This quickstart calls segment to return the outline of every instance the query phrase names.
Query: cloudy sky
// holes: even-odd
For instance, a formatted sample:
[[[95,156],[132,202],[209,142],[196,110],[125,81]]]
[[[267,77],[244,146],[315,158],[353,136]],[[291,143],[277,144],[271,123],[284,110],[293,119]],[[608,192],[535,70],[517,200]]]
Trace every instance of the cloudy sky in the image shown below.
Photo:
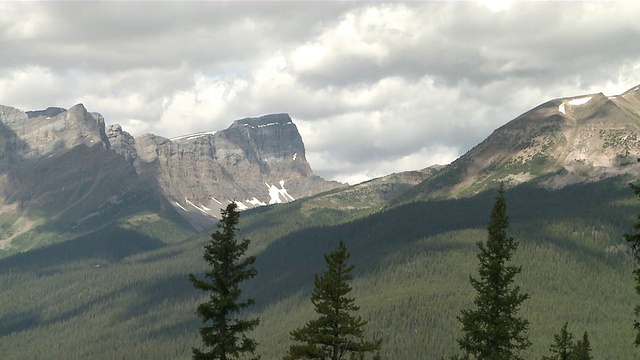
[[[272,113],[289,113],[301,132],[312,168],[322,177],[353,183],[390,173],[449,163],[488,136],[496,128],[538,104],[554,98],[599,92],[614,96],[640,83],[640,2],[529,1],[391,2],[259,2],[0,2],[0,103],[29,111],[54,106],[68,108],[79,102],[104,116],[108,124],[118,123],[135,136],[149,132],[166,137],[227,128],[235,119]]]

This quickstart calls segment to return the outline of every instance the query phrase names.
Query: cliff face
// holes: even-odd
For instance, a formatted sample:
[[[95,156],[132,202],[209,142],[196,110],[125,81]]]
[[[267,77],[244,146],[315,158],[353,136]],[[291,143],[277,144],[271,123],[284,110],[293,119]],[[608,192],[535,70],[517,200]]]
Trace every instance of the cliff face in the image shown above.
[[[83,105],[79,104],[66,111],[58,112],[54,110],[30,112],[26,113],[10,107],[0,107],[0,118],[6,130],[4,134],[10,136],[6,139],[16,146],[12,147],[13,155],[25,159],[34,159],[67,150],[79,145],[85,145],[90,147],[97,145],[108,148],[109,144],[105,136],[105,127],[104,120],[100,114],[87,112]]]
[[[340,183],[326,181],[314,175],[305,157],[304,145],[295,125],[287,114],[279,114],[238,120],[227,129],[215,132],[193,134],[172,139],[168,139],[153,135],[147,135],[134,139],[135,159],[134,166],[142,178],[163,193],[195,226],[205,226],[219,214],[219,210],[232,201],[237,202],[240,209],[290,201],[342,186]],[[127,152],[115,149],[123,154]]]
[[[195,134],[169,139],[150,134],[135,138],[117,125],[106,126],[101,114],[87,112],[83,105],[77,105],[68,110],[57,108],[27,112],[0,105],[0,216],[6,214],[7,223],[0,224],[7,231],[0,231],[0,248],[7,248],[15,238],[43,230],[41,223],[64,232],[99,226],[136,213],[156,213],[163,217],[182,219],[198,230],[209,228],[229,202],[234,201],[243,209],[289,201],[339,187],[344,184],[326,181],[314,175],[305,157],[304,145],[295,125],[287,114],[280,114],[237,120],[226,130]]]
[[[103,119],[99,114],[89,112],[81,105],[77,105],[68,110],[53,108],[42,111],[26,113],[10,107],[0,107],[0,241],[0,249],[15,249],[22,250],[48,243],[63,241],[111,222],[139,213],[156,213],[168,217],[179,218],[172,207],[141,181],[134,168],[125,158],[111,150]]]

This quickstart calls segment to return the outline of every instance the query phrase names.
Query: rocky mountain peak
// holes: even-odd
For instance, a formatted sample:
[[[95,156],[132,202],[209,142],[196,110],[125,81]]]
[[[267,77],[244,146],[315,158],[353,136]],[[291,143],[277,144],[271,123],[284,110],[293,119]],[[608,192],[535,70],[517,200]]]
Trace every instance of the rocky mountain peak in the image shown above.
[[[51,117],[55,116],[61,113],[66,111],[66,109],[58,107],[48,107],[48,108],[44,110],[26,111],[27,116],[30,118],[38,117],[42,116]]]
[[[9,213],[19,216],[24,226],[11,228],[12,237],[4,239],[0,228],[0,249],[9,247],[14,237],[29,232],[38,231],[34,226],[38,214],[46,214],[66,231],[99,225],[117,218],[118,214],[132,214],[137,211],[161,214],[186,224],[185,219],[196,229],[209,228],[229,202],[236,202],[241,209],[293,200],[345,185],[315,176],[305,158],[304,145],[295,125],[286,113],[236,120],[227,129],[188,135],[172,139],[150,134],[135,138],[117,124],[107,126],[101,114],[88,112],[84,105],[78,104],[66,110],[58,107],[26,112],[12,107],[0,106],[0,214]]]
[[[628,90],[621,95],[623,97],[631,96],[640,97],[640,85],[638,85]]]
[[[113,124],[106,127],[106,135],[111,148],[117,153],[123,156],[128,162],[133,163],[138,156],[135,146],[135,141],[134,137],[127,132],[123,131],[122,127],[118,124]]]
[[[258,128],[269,126],[280,125],[293,125],[293,122],[289,115],[285,113],[280,114],[272,114],[259,117],[247,118],[235,120],[230,128],[237,127],[247,126],[253,128],[259,127]]]
[[[83,144],[90,147],[99,145],[108,149],[109,143],[106,136],[104,119],[98,114],[90,114],[82,104],[78,104],[67,110],[60,108],[48,108],[47,110],[26,112],[13,108],[3,107],[0,111],[0,119],[6,127],[5,135],[16,147],[16,155],[24,159],[34,159],[42,156],[55,154],[63,151],[67,151],[79,145]]]
[[[345,185],[335,182],[328,182],[314,175],[306,159],[304,144],[295,124],[287,114],[274,114],[260,117],[236,120],[225,130],[196,133],[169,139],[149,134],[134,139],[137,157],[134,163],[139,175],[155,186],[197,227],[208,226],[219,214],[219,210],[233,200],[243,209],[275,203],[289,201]],[[118,133],[117,129],[112,129],[113,134]]]
[[[513,185],[528,181],[534,181],[545,187],[558,188],[578,182],[599,180],[608,177],[627,173],[640,175],[640,165],[635,161],[640,155],[640,87],[636,87],[620,95],[608,97],[601,93],[589,94],[551,100],[526,112],[494,131],[489,137],[434,176],[430,178],[410,192],[407,197],[420,193],[418,197],[471,195],[502,182]]]

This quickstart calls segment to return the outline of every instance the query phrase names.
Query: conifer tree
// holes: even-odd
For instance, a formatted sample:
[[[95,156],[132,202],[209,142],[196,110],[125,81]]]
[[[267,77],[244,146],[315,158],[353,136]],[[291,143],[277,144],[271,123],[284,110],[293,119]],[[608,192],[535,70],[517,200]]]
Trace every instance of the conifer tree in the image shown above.
[[[549,350],[552,355],[548,357],[543,357],[543,360],[567,360],[574,359],[570,356],[572,356],[574,348],[573,340],[573,336],[567,329],[568,325],[569,324],[565,322],[559,333],[554,335],[554,343],[550,344]]]
[[[351,272],[355,266],[346,264],[350,256],[343,241],[340,241],[338,248],[329,254],[324,256],[327,264],[327,271],[321,276],[315,275],[314,288],[310,298],[319,317],[308,322],[305,326],[291,331],[291,339],[298,344],[292,344],[284,360],[305,359],[339,360],[350,359],[364,359],[364,355],[370,352],[379,351],[381,342],[377,341],[370,342],[363,339],[363,329],[367,322],[360,317],[351,314],[359,310],[353,298],[347,297],[352,289],[348,283],[352,278]]]
[[[574,347],[571,355],[569,359],[572,360],[592,360],[591,352],[591,348],[587,332],[584,332],[582,340],[579,340]]]
[[[630,234],[625,234],[625,239],[631,243],[632,250],[634,254],[636,263],[636,267],[633,272],[635,279],[635,288],[636,294],[640,295],[640,213],[637,217],[636,222],[633,226],[634,232]],[[634,320],[634,327],[636,331],[635,343],[636,347],[640,346],[640,323],[637,319],[640,314],[640,305],[636,305],[634,308],[634,313],[636,317]],[[630,186],[634,191],[636,195],[640,196],[640,186],[631,183]]]
[[[210,294],[209,300],[199,305],[196,311],[197,315],[202,318],[203,325],[200,330],[201,337],[208,352],[193,347],[193,360],[217,359],[224,360],[238,359],[245,354],[250,355],[252,359],[259,359],[254,354],[257,342],[245,335],[259,324],[259,319],[241,319],[237,317],[241,311],[254,304],[254,299],[241,300],[241,294],[240,283],[253,277],[257,274],[257,270],[251,266],[255,263],[255,256],[245,256],[250,241],[246,239],[238,241],[235,235],[240,216],[235,203],[230,203],[225,210],[221,210],[222,217],[217,230],[211,235],[212,239],[205,246],[204,259],[211,267],[210,271],[205,273],[206,280],[197,279],[194,274],[189,274],[189,279],[196,288]]]
[[[509,222],[506,212],[506,201],[504,195],[504,188],[501,184],[496,200],[491,213],[488,228],[488,236],[486,242],[478,241],[479,253],[479,278],[470,277],[470,283],[477,293],[474,302],[476,309],[463,309],[457,319],[461,322],[463,335],[457,342],[467,356],[482,360],[486,359],[495,360],[514,360],[523,359],[519,356],[520,351],[526,350],[531,344],[527,337],[529,322],[517,315],[521,305],[530,295],[521,292],[519,286],[513,284],[515,276],[521,272],[521,266],[508,265],[517,247],[517,242],[506,234]]]

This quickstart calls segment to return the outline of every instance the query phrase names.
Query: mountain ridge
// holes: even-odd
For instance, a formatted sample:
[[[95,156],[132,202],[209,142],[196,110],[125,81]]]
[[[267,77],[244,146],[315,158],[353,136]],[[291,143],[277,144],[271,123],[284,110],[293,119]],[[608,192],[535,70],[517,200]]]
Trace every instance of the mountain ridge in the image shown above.
[[[634,305],[633,259],[623,238],[640,210],[635,194],[626,187],[633,177],[599,169],[605,165],[628,174],[634,163],[622,167],[622,161],[634,161],[635,92],[616,101],[595,94],[551,100],[523,114],[517,121],[495,130],[484,145],[480,144],[454,166],[394,174],[350,187],[340,188],[280,205],[250,209],[242,214],[237,237],[252,239],[247,255],[256,255],[258,276],[246,284],[246,295],[257,300],[253,311],[262,320],[255,333],[263,359],[278,359],[289,344],[289,331],[314,316],[308,297],[313,287],[313,274],[323,271],[323,255],[343,239],[353,256],[350,260],[355,267],[352,288],[371,336],[383,339],[382,357],[395,359],[446,358],[458,352],[459,325],[455,316],[473,304],[469,275],[476,274],[478,242],[486,238],[486,224],[495,194],[490,188],[511,175],[531,174],[533,179],[512,179],[506,192],[510,225],[509,232],[520,244],[513,261],[524,268],[517,285],[532,296],[520,312],[530,323],[531,349],[522,355],[525,359],[546,356],[554,332],[567,321],[573,331],[588,331],[596,358],[620,359],[633,358],[633,322],[629,317]],[[193,312],[203,295],[190,286],[185,274],[206,272],[201,250],[210,238],[205,232],[175,243],[157,242],[158,236],[138,237],[139,232],[123,231],[157,215],[136,213],[73,240],[0,259],[0,286],[7,301],[0,303],[0,357],[10,359],[83,358],[106,359],[120,358],[189,359],[192,346],[201,346],[196,332],[200,325]],[[160,137],[148,137],[159,144],[145,149],[150,153],[136,153],[129,159],[108,150],[121,168],[130,171],[143,154],[158,163],[167,148],[176,153],[187,148]],[[200,134],[184,143],[209,143],[216,134]],[[242,125],[224,139],[247,139],[243,132],[251,129]],[[551,179],[565,179],[572,174],[578,180],[559,187],[548,184]],[[77,191],[65,204],[86,201],[86,191]],[[167,222],[162,229],[154,223],[145,229],[161,234],[175,225]],[[87,153],[87,145],[75,146],[76,155],[56,154],[71,159]],[[379,208],[409,195],[414,194],[409,203]],[[453,189],[469,176],[479,183]],[[124,134],[113,128],[112,136],[122,137],[120,146],[128,145]],[[285,166],[294,156],[282,149]],[[245,157],[241,151],[231,152],[231,159]],[[178,211],[176,204],[166,202],[169,211]],[[92,146],[94,153],[106,151],[102,146]],[[62,217],[66,221],[76,224],[76,217]],[[613,113],[617,121],[602,121]],[[91,181],[78,188],[92,188]],[[249,132],[254,142],[260,135]],[[276,125],[257,129],[275,130]],[[52,166],[45,160],[39,166]],[[146,169],[159,171],[155,165]]]
[[[41,243],[38,238],[46,238],[42,244],[70,239],[81,234],[80,229],[93,225],[98,227],[123,218],[151,213],[199,231],[211,227],[222,207],[234,200],[244,209],[271,203],[285,202],[345,185],[340,183],[327,181],[315,175],[305,158],[304,145],[295,125],[286,113],[237,120],[224,130],[185,136],[172,140],[151,133],[135,138],[116,124],[107,126],[100,113],[90,112],[81,103],[66,109],[55,107],[27,112],[8,106],[0,106],[0,249],[28,249]],[[43,229],[52,228],[55,223],[57,231],[49,232]]]
[[[640,157],[640,86],[636,86],[620,95],[608,97],[601,93],[560,98],[547,101],[522,114],[498,128],[484,140],[436,174],[401,196],[395,203],[438,197],[449,197],[468,196],[493,187],[503,181],[508,187],[532,180],[542,186],[556,189],[570,184],[587,181],[595,181],[622,174],[640,175],[640,166],[635,160]]]

